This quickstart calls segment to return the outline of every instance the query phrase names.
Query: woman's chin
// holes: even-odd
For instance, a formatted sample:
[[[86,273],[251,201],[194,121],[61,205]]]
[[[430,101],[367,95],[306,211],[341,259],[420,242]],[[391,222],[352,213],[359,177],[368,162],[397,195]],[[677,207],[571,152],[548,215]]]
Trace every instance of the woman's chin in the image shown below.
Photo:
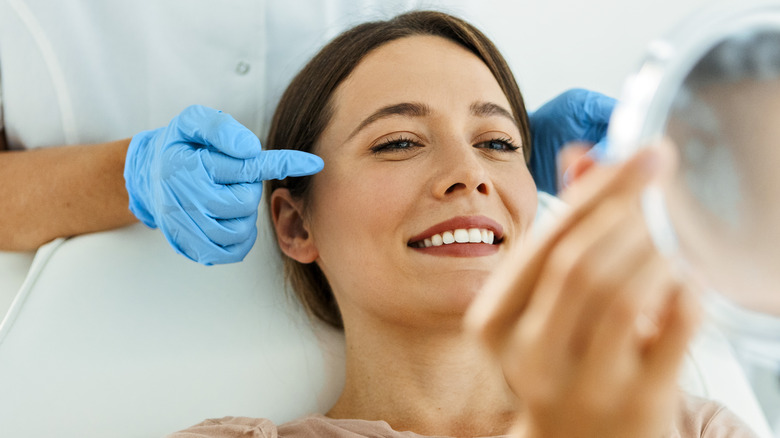
[[[453,282],[447,287],[444,286],[439,289],[447,299],[449,305],[453,306],[454,311],[464,315],[468,308],[480,292],[490,273],[488,272],[479,272],[471,271],[466,275],[454,275]]]

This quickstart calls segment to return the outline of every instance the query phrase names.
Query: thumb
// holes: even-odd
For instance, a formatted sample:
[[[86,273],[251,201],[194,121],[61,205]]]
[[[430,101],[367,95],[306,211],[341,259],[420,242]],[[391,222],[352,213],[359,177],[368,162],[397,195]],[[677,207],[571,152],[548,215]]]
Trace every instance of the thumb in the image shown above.
[[[620,163],[598,166],[582,175],[579,182],[570,186],[566,192],[562,194],[562,198],[576,209],[580,208],[591,209],[586,205],[594,205],[609,196],[634,196],[642,192],[649,184],[657,181],[674,172],[676,165],[674,150],[667,141],[658,141],[647,147],[642,148],[624,162]]]

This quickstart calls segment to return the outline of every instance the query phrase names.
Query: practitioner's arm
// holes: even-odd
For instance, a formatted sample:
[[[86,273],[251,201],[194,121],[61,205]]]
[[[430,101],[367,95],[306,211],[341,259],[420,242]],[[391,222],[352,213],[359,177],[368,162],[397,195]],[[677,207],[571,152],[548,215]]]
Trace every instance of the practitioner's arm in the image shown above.
[[[257,233],[256,224],[263,180],[313,174],[321,170],[324,164],[320,158],[300,151],[286,150],[263,151],[257,136],[226,113],[201,106],[191,106],[178,115],[165,127],[136,134],[133,138],[99,145],[72,146],[29,151],[0,153],[0,205],[3,210],[0,226],[0,250],[29,250],[55,238],[115,228],[134,222],[136,217],[148,226],[159,228],[175,250],[186,257],[204,264],[228,263],[241,261],[254,244]]]
[[[138,221],[128,208],[128,200],[123,173],[126,153],[130,138],[104,144],[56,147],[29,151],[0,151],[0,205],[2,209],[0,224],[0,250],[13,251],[32,250],[55,238],[75,235],[120,227]]]

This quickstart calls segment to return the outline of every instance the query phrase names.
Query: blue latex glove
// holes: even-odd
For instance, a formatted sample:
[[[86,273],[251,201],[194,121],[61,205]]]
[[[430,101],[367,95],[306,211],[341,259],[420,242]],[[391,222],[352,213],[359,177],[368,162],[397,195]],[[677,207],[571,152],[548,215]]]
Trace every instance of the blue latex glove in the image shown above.
[[[178,253],[205,265],[242,261],[255,242],[257,234],[256,224],[263,180],[308,175],[320,171],[324,164],[320,157],[300,151],[282,150],[262,151],[259,138],[229,115],[203,106],[190,106],[173,119],[167,127],[139,133],[132,138],[126,157],[124,175],[130,200],[130,209],[143,223],[152,228],[159,227],[168,241]]]
[[[530,164],[531,171],[538,189],[556,195],[558,184],[556,166],[556,155],[564,144],[574,141],[581,141],[595,144],[594,153],[602,151],[605,146],[607,130],[609,119],[616,104],[616,100],[599,93],[582,89],[573,89],[563,93],[545,104],[536,111],[529,115],[533,146]]]

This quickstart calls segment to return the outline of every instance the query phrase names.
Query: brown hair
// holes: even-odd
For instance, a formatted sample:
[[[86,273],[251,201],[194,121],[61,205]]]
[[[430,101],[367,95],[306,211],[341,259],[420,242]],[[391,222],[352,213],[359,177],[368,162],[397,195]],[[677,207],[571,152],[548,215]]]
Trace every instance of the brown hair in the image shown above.
[[[530,157],[531,141],[528,119],[522,96],[507,63],[490,40],[477,29],[463,20],[441,12],[429,11],[416,11],[403,14],[389,20],[364,23],[345,32],[326,45],[296,76],[283,94],[274,114],[266,144],[267,149],[291,148],[311,153],[333,115],[332,94],[368,53],[388,42],[409,36],[422,35],[438,36],[452,41],[466,48],[480,58],[491,71],[508,100],[514,117],[520,127],[522,146],[526,160]],[[343,328],[341,315],[328,281],[316,263],[302,264],[282,254],[286,277],[300,300],[310,314],[337,328]],[[310,176],[266,181],[266,193],[270,194],[278,188],[287,188],[294,197],[306,199],[311,180]]]

